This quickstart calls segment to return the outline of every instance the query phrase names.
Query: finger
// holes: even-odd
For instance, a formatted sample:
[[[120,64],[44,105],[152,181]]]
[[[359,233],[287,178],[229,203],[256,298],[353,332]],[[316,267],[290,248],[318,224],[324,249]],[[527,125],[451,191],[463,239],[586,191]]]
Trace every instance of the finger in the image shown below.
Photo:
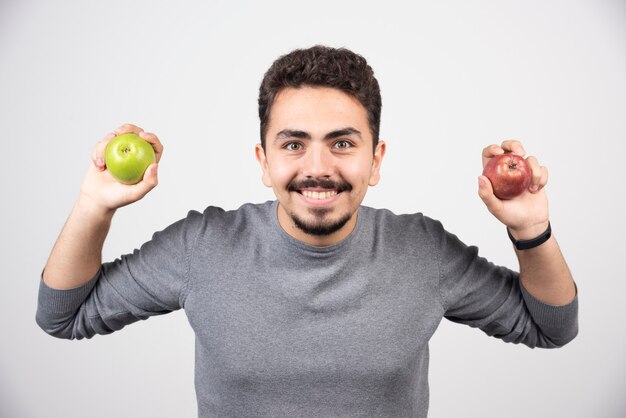
[[[490,158],[494,156],[502,154],[505,152],[503,148],[498,145],[494,144],[493,144],[484,148],[482,152],[482,157],[483,167],[486,165]]]
[[[158,184],[158,164],[154,163],[147,167],[142,180],[138,183],[132,186],[135,199],[138,200],[142,198]]]
[[[526,153],[525,149],[523,147],[520,141],[514,140],[506,140],[502,142],[501,146],[504,150],[508,152],[512,152],[518,155],[523,157]]]
[[[144,183],[147,188],[148,186],[150,190],[158,185],[158,163],[153,163],[147,168],[143,178],[140,183]]]
[[[156,161],[159,162],[164,148],[162,144],[158,138],[154,133],[142,132],[138,135],[151,144],[155,152],[156,156]]]
[[[526,160],[531,169],[532,174],[531,183],[529,190],[534,193],[540,190],[547,184],[548,178],[548,171],[546,167],[540,165],[536,157],[530,156]]]
[[[494,215],[499,212],[502,206],[502,202],[495,196],[493,192],[493,188],[489,179],[485,176],[479,176],[478,179],[479,186],[478,193],[481,199],[485,204],[490,212]]]
[[[124,124],[117,128],[113,131],[116,135],[121,135],[127,133],[133,133],[138,134],[143,131],[143,129],[135,125],[126,123],[128,124]]]
[[[505,152],[501,146],[495,144],[491,144],[483,149],[482,154],[483,158],[488,158],[492,157],[496,155],[502,154]]]
[[[99,171],[103,171],[106,167],[105,166],[105,154],[106,148],[109,142],[116,136],[112,131],[111,133],[107,134],[104,138],[97,143],[92,153],[92,161],[94,165]]]

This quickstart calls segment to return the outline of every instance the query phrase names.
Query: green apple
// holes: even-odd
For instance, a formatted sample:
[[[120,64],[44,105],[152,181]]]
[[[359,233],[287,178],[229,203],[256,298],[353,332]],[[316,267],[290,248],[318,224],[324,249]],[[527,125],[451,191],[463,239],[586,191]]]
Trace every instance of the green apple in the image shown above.
[[[105,153],[105,163],[108,170],[119,182],[126,184],[135,184],[142,180],[145,171],[149,165],[156,162],[156,158],[154,150],[151,144],[133,133],[128,133],[117,136],[108,143]]]

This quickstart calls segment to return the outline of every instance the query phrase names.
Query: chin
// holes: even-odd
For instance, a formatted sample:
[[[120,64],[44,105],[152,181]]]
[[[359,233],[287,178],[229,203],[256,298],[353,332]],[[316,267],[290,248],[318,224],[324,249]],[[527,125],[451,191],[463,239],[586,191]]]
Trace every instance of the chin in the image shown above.
[[[352,218],[351,214],[346,214],[336,219],[324,219],[330,210],[331,209],[312,209],[309,211],[313,213],[312,218],[304,219],[292,212],[290,215],[295,225],[302,231],[307,234],[317,236],[328,236],[342,229],[348,222]]]

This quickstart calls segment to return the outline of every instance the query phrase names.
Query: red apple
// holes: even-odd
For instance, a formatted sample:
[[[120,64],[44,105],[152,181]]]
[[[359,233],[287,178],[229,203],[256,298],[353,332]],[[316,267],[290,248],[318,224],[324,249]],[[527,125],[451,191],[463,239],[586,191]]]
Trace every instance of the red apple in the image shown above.
[[[513,153],[504,153],[491,158],[484,168],[483,173],[490,181],[492,185],[494,193],[498,198],[504,200],[511,199],[523,193],[530,186],[532,174],[531,168],[523,157]]]

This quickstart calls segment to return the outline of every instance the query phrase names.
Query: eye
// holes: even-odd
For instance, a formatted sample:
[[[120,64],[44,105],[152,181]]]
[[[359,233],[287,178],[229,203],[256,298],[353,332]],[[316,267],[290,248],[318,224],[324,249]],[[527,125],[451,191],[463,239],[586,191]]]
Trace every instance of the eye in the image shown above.
[[[346,140],[340,140],[334,143],[334,147],[337,149],[347,149],[352,147],[353,145],[350,141]]]
[[[290,142],[286,144],[285,143],[284,147],[286,150],[291,151],[298,151],[302,150],[302,144],[301,144],[297,142]]]

